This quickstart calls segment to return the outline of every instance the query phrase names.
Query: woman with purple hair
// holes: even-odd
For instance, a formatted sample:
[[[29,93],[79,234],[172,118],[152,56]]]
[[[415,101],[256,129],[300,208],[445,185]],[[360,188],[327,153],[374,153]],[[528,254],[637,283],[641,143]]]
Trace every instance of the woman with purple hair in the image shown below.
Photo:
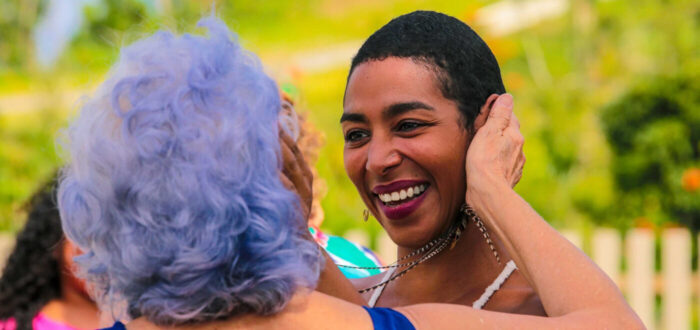
[[[256,56],[242,49],[225,25],[209,17],[198,24],[209,29],[209,38],[160,32],[124,48],[118,63],[93,97],[86,101],[68,130],[64,145],[70,156],[59,185],[58,202],[66,236],[86,253],[74,258],[100,308],[131,329],[184,328],[290,328],[405,329],[416,327],[463,328],[468,324],[489,327],[525,326],[550,329],[573,324],[584,326],[639,327],[639,323],[610,280],[578,250],[556,234],[524,201],[513,197],[510,210],[521,211],[521,221],[516,223],[487,220],[523,267],[546,306],[556,306],[555,318],[510,315],[445,304],[425,304],[395,308],[363,308],[352,286],[313,241],[308,232],[305,217],[309,205],[288,188],[302,189],[309,175],[292,140],[278,129],[278,116],[281,106],[277,85],[264,72]],[[492,116],[476,136],[471,147],[499,156],[521,152],[503,130],[518,130],[510,116],[512,109],[501,101],[493,107]],[[474,157],[473,171],[486,171],[493,166],[509,165],[506,157]],[[553,246],[513,249],[533,243],[529,231],[551,236]],[[604,300],[566,289],[571,281],[580,282],[583,289],[595,288]],[[573,267],[548,263],[547,254],[565,254]],[[113,328],[125,328],[119,322]]]

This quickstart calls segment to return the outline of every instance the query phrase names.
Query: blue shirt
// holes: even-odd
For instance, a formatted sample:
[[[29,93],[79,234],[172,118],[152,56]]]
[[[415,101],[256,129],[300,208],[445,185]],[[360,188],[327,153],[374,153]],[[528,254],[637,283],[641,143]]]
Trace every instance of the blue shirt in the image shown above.
[[[409,320],[402,314],[390,308],[385,308],[379,307],[371,308],[363,306],[364,309],[369,313],[375,330],[415,330],[415,328]],[[125,326],[120,322],[116,322],[112,327],[101,329],[104,330],[126,330]]]

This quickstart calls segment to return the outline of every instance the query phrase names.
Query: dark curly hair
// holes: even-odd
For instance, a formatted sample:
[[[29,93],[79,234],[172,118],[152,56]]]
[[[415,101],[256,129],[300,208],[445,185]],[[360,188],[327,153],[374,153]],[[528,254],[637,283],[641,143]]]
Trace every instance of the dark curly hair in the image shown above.
[[[468,25],[453,17],[433,11],[417,11],[395,18],[371,35],[363,44],[353,59],[348,77],[348,81],[355,68],[362,63],[374,60],[382,60],[390,57],[409,58],[425,63],[435,72],[439,87],[444,97],[456,102],[461,113],[466,129],[471,130],[473,122],[489,95],[505,93],[498,62],[488,46]]]
[[[25,226],[17,235],[15,247],[10,256],[0,279],[0,320],[14,318],[17,325],[16,330],[32,329],[32,319],[46,303],[61,296],[60,269],[59,255],[56,251],[62,244],[63,233],[55,196],[56,179],[54,177],[41,187],[33,196],[27,206],[29,213]]]

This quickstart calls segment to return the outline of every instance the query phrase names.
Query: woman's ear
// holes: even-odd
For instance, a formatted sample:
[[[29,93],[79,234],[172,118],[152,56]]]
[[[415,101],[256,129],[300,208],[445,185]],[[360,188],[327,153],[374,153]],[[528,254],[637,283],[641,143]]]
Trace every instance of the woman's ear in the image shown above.
[[[480,109],[480,113],[476,118],[474,122],[473,128],[475,133],[479,129],[484,125],[493,105],[495,101],[499,95],[497,94],[491,94],[487,99]]]

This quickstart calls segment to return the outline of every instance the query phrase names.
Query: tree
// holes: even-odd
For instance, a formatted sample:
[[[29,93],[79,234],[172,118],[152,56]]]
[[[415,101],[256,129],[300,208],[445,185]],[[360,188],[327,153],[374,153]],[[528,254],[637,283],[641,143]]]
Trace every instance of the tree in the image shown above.
[[[657,223],[669,221],[682,223],[694,230],[700,230],[700,82],[696,76],[680,75],[675,77],[657,77],[632,89],[620,98],[603,109],[601,116],[604,131],[613,153],[611,168],[612,174],[617,190],[617,201],[614,212],[624,217],[633,218],[642,216],[650,219]]]

